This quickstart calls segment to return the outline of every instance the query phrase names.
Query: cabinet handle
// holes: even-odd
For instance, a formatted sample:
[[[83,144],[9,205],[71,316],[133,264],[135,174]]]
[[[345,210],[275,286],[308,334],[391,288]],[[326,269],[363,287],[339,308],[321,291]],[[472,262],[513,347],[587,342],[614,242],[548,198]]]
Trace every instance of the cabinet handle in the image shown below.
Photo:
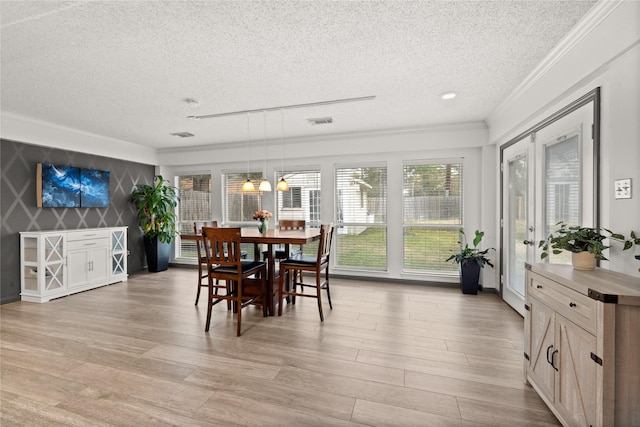
[[[572,302],[570,302],[569,305],[571,308],[576,307],[576,304]]]
[[[537,285],[536,288],[538,289],[540,289],[544,286],[540,285]]]
[[[551,364],[553,368],[557,371],[559,370],[556,366],[555,362],[556,358],[555,357],[557,353],[558,355],[558,350],[555,350],[551,355]]]
[[[547,362],[553,366],[553,363],[551,357],[550,352],[553,348],[553,345],[550,345],[547,349]]]

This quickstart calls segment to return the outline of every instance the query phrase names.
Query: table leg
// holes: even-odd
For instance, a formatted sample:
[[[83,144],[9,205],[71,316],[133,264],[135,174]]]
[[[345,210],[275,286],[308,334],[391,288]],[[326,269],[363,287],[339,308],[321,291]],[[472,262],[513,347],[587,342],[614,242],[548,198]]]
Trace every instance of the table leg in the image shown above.
[[[268,301],[268,310],[270,316],[275,316],[276,304],[274,293],[274,289],[277,283],[275,272],[275,260],[274,255],[273,244],[268,244],[268,254],[267,258],[268,266],[268,288],[269,292]]]

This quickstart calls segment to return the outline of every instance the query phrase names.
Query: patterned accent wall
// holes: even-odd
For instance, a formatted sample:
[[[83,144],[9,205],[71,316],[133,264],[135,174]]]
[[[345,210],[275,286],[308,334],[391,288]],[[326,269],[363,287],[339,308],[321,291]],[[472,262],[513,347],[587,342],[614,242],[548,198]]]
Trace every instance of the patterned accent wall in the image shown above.
[[[128,202],[128,196],[136,183],[152,184],[155,171],[155,166],[104,157],[5,140],[0,141],[0,304],[20,300],[20,278],[19,231],[67,230],[100,227],[128,226],[128,245],[130,254],[128,258],[128,270],[129,274],[142,270],[147,265],[141,231],[138,225],[135,210],[132,204]],[[106,208],[36,208],[36,166],[39,162],[105,170],[110,171],[110,206]]]

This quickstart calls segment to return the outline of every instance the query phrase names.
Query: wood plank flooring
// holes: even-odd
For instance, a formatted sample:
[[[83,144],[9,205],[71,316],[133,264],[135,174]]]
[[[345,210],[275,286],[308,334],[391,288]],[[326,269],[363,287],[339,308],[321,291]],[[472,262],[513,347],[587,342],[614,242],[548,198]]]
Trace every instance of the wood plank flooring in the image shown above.
[[[494,294],[463,295],[455,288],[332,279],[333,311],[325,304],[325,322],[320,323],[315,299],[299,299],[295,306],[286,306],[282,317],[263,318],[257,306],[243,311],[243,336],[235,337],[235,320],[223,304],[216,305],[209,334],[204,332],[206,300],[194,307],[196,270],[174,268],[162,273],[143,273],[131,276],[128,281],[40,304],[19,302],[0,306],[0,425],[7,426],[379,426],[555,426],[560,425],[531,387],[523,384],[522,363],[523,319]]]

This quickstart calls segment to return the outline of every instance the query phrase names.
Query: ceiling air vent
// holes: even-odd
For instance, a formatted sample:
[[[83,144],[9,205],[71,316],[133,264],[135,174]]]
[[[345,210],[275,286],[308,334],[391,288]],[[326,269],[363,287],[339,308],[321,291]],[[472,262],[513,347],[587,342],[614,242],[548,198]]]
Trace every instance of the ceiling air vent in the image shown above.
[[[195,135],[189,132],[183,131],[185,132],[181,132],[171,133],[172,136],[177,136],[183,138],[192,137]]]
[[[332,117],[322,117],[320,118],[311,118],[307,119],[308,122],[313,125],[328,124],[334,123]]]

